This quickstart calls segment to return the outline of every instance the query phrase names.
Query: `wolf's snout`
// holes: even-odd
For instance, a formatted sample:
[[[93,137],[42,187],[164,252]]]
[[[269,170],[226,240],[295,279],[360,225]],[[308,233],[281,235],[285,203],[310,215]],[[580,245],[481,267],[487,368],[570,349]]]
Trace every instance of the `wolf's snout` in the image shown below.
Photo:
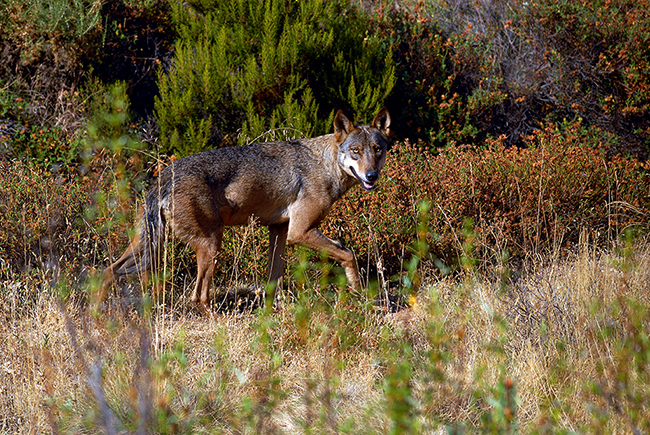
[[[371,183],[377,181],[379,177],[379,172],[375,170],[370,170],[372,171],[367,171],[365,175],[366,175],[366,180]]]

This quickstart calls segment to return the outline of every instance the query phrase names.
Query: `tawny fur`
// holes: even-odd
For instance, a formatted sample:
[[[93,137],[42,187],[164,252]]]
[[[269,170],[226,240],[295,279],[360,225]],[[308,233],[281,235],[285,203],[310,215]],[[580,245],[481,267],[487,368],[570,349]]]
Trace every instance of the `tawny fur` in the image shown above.
[[[136,273],[145,274],[157,270],[160,262],[165,225],[169,225],[175,235],[196,251],[198,270],[192,301],[204,307],[208,305],[211,282],[222,240],[224,226],[246,225],[253,216],[261,224],[269,227],[270,242],[269,255],[269,281],[275,284],[282,276],[284,265],[283,257],[286,244],[300,244],[315,250],[325,252],[344,267],[349,284],[356,289],[361,287],[357,264],[353,253],[338,242],[323,235],[317,228],[337,200],[357,183],[367,190],[374,189],[385,161],[390,122],[389,112],[384,108],[377,115],[370,126],[354,126],[340,110],[334,118],[334,134],[292,141],[259,143],[248,146],[218,148],[186,157],[174,162],[164,169],[148,193],[140,231],[124,254],[104,271],[102,294],[106,294],[116,277]]]

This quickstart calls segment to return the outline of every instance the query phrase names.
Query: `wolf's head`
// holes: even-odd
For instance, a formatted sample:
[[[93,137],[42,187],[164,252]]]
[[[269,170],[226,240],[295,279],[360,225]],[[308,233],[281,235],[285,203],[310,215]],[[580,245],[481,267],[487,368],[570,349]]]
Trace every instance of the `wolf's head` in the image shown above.
[[[387,108],[382,108],[375,117],[371,125],[356,126],[339,110],[334,119],[334,131],[339,148],[338,159],[339,164],[346,173],[357,179],[365,190],[370,191],[375,188],[382,168],[385,162],[390,123],[390,116]]]

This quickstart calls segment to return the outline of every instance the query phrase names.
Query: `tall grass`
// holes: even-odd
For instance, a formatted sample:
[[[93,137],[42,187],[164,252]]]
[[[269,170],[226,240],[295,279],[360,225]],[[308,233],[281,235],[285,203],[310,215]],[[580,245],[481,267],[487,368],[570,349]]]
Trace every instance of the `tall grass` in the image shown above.
[[[65,281],[50,289],[34,276],[16,274],[3,282],[0,367],[0,409],[2,433],[60,432],[65,433],[325,433],[438,433],[445,428],[453,433],[643,433],[648,430],[648,294],[650,246],[644,238],[623,238],[610,250],[600,250],[584,236],[575,252],[563,259],[498,280],[467,268],[466,273],[441,278],[422,267],[417,272],[421,283],[404,308],[395,312],[378,309],[371,294],[353,294],[335,284],[290,284],[287,290],[292,295],[278,309],[234,310],[205,316],[158,302],[142,304],[140,310],[111,302],[100,314],[78,293],[69,294]],[[31,304],[21,303],[22,294],[34,294]],[[251,255],[251,245],[238,255]],[[323,265],[321,275],[332,275]]]

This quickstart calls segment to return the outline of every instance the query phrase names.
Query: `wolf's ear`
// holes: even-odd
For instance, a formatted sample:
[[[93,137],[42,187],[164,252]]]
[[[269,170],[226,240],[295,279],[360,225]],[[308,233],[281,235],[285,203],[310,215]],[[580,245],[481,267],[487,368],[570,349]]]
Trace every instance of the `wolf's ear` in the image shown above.
[[[334,131],[336,138],[337,142],[343,142],[349,133],[355,128],[351,121],[346,117],[342,110],[339,110],[335,115],[333,124],[334,126]]]
[[[372,123],[372,127],[376,128],[381,131],[384,135],[389,136],[390,131],[389,127],[390,127],[391,120],[390,115],[386,107],[383,107],[375,117]]]

